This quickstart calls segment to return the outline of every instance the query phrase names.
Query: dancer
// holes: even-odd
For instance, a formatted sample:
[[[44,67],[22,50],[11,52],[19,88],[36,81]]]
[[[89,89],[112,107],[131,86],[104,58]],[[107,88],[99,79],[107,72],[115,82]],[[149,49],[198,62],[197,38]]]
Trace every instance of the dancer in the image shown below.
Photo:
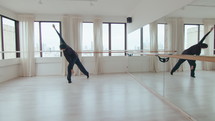
[[[213,26],[207,34],[205,34],[205,35],[198,44],[196,44],[187,49],[182,52],[182,55],[195,55],[199,56],[201,52],[201,49],[204,49],[208,47],[209,46],[205,43],[202,42],[205,40],[205,39],[214,28]],[[191,73],[190,74],[191,77],[195,78],[196,61],[197,60],[187,60],[190,66]],[[172,76],[173,74],[180,66],[185,60],[186,62],[186,59],[179,59],[175,66],[173,67],[170,73]]]
[[[64,55],[69,64],[67,70],[68,72],[67,77],[68,83],[72,83],[71,78],[73,70],[74,63],[75,64],[76,64],[81,71],[81,72],[87,76],[87,78],[89,78],[89,74],[87,70],[84,67],[80,61],[78,55],[71,47],[66,44],[64,40],[60,34],[56,29],[54,24],[53,23],[53,27],[57,33],[60,39],[60,49],[63,50]]]

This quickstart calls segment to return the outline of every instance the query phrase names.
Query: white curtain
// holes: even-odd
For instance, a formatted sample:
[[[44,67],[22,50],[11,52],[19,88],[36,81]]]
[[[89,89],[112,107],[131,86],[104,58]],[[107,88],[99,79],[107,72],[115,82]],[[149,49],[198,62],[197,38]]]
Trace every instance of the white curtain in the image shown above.
[[[184,49],[184,32],[183,34],[184,23],[182,19],[183,18],[168,18],[166,19],[167,23],[167,30],[165,43],[164,45],[165,51],[176,51],[177,49],[177,53],[175,54],[181,54]],[[169,69],[169,72],[176,63],[178,59],[170,58],[169,63],[169,65],[167,67],[168,71]],[[179,68],[180,72],[182,69],[183,68]]]
[[[20,23],[19,25],[20,29],[20,49],[21,53],[20,53],[22,73],[21,76],[35,76],[35,66],[34,49],[34,16],[30,15],[18,15]]]
[[[158,50],[158,46],[157,33],[157,24],[158,23],[154,22],[150,24],[150,51],[156,51]],[[150,66],[151,64],[150,70],[153,71],[157,72],[159,71],[158,64],[159,62],[157,61],[159,61],[157,57],[151,56],[150,59],[150,64],[151,62]]]
[[[78,54],[79,56],[79,58],[82,62],[81,53],[78,53],[78,52],[82,52],[82,35],[83,23],[82,25],[83,20],[80,16],[66,15],[68,16],[64,16],[63,21],[63,34],[64,32],[63,36],[67,44],[75,50]],[[80,75],[81,74],[79,68],[78,70],[77,66],[74,66],[74,69],[73,69],[76,75]],[[64,66],[66,66],[65,68],[67,69],[67,65],[68,63],[64,61]]]
[[[215,32],[211,32],[208,36],[204,42],[205,43],[209,44],[208,45],[208,48],[207,49],[203,49],[201,50],[205,52],[205,55],[209,56],[213,56],[213,51],[211,50],[214,50],[214,35],[213,33]],[[204,19],[203,22],[204,26],[204,30],[205,34],[210,30],[210,28],[214,26],[215,24],[215,19]],[[204,62],[206,61],[202,62],[203,68],[205,70],[212,70],[213,68],[213,64],[215,63],[209,62]]]
[[[102,34],[102,19],[100,18],[96,18],[94,21],[94,41],[95,39],[94,44],[94,48],[95,46],[94,51],[97,52],[101,52],[103,51],[103,47]],[[99,74],[102,70],[101,66],[102,62],[101,60],[102,54],[103,53],[95,53],[95,74]]]

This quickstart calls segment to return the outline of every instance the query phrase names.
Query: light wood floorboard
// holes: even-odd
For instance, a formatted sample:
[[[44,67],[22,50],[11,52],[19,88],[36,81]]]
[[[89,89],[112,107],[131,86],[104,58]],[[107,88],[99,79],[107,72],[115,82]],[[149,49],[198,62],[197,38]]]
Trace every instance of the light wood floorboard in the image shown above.
[[[130,74],[105,74],[103,75],[93,75],[88,79],[84,76],[75,76],[72,78],[73,82],[72,84],[68,84],[65,77],[58,76],[42,77],[19,78],[0,83],[0,121],[189,121],[186,117],[165,103],[147,90],[133,79]]]

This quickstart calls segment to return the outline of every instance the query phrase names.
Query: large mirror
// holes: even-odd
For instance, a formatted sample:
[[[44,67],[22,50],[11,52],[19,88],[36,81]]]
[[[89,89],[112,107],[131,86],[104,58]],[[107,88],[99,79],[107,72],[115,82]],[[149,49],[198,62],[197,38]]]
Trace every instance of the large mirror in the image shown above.
[[[144,54],[146,55],[128,54],[128,66],[129,72],[135,79],[139,83],[150,92],[159,98],[164,98],[169,105],[174,105],[178,111],[180,111],[188,117],[194,120],[201,121],[205,120],[206,121],[213,121],[215,117],[214,118],[215,108],[214,100],[215,94],[215,83],[213,75],[215,75],[215,71],[212,70],[208,71],[202,69],[203,65],[214,66],[214,62],[199,61],[199,60],[196,61],[197,67],[195,73],[195,78],[191,77],[190,74],[189,64],[186,61],[182,66],[182,67],[171,75],[169,70],[167,71],[169,63],[173,62],[177,62],[178,58],[169,58],[169,62],[161,62],[157,56],[150,55]],[[160,71],[158,72],[147,70],[156,67],[149,64],[153,64],[151,62],[156,62]],[[183,66],[183,70],[179,70],[182,68]],[[215,59],[215,57],[211,58]]]
[[[139,83],[145,88],[146,88],[152,93],[159,98],[163,98],[169,104],[175,107],[175,109],[181,112],[185,115],[191,119],[199,121],[213,121],[215,118],[214,114],[215,112],[215,104],[213,104],[215,95],[215,82],[213,76],[215,73],[215,61],[209,61],[205,57],[210,56],[214,60],[214,42],[215,44],[214,35],[214,30],[207,36],[204,42],[208,44],[208,48],[202,50],[200,57],[202,57],[202,60],[196,60],[195,77],[191,77],[190,66],[186,60],[173,74],[170,73],[172,69],[178,61],[179,58],[172,57],[171,56],[167,62],[163,62],[159,60],[159,55],[166,54],[175,55],[179,55],[185,50],[201,41],[201,40],[210,30],[215,24],[215,22],[207,21],[203,21],[206,23],[198,24],[189,24],[184,20],[180,18],[166,18],[166,24],[161,24],[154,22],[141,28],[138,30],[128,35],[128,71],[135,79]],[[160,57],[165,60],[167,57]],[[163,33],[161,35],[158,33]]]

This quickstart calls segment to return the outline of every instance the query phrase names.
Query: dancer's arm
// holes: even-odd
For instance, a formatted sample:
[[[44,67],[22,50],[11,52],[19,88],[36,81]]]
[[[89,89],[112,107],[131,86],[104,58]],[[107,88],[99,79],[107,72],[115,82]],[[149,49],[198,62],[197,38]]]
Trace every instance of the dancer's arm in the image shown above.
[[[66,43],[59,32],[57,30],[54,24],[52,25],[55,30],[60,38],[61,43],[66,44]]]
[[[210,33],[214,28],[213,26],[207,34],[205,34],[205,35],[198,44],[202,44],[205,39]]]

